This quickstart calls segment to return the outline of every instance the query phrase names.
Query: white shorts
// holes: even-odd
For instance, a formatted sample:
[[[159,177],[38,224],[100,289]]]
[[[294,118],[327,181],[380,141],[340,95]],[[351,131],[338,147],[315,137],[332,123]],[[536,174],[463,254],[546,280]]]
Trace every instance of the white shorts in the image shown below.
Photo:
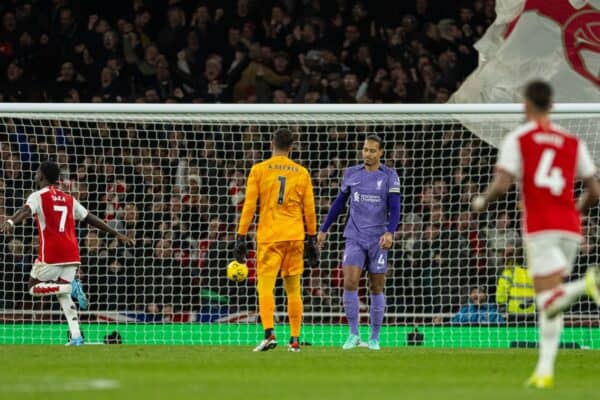
[[[36,262],[31,269],[30,276],[34,279],[44,282],[49,281],[54,281],[56,282],[60,280],[71,283],[75,277],[76,272],[78,268],[78,265],[69,264],[67,265],[54,264],[52,265]]]
[[[526,252],[529,270],[531,275],[535,277],[542,277],[551,275],[561,271],[564,276],[568,276],[572,271],[575,260],[579,252],[581,238],[566,234],[543,234],[525,239]]]

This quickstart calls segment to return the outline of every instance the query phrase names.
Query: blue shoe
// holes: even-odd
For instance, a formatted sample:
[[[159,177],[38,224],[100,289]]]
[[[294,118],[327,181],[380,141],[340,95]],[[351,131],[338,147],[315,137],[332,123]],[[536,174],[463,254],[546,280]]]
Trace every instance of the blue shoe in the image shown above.
[[[342,345],[343,350],[349,350],[360,346],[361,345],[361,341],[359,336],[357,335],[350,334],[348,338],[344,344]]]
[[[85,310],[88,308],[88,302],[81,283],[79,279],[75,279],[71,282],[72,288],[71,297],[77,299],[79,306],[80,309]]]
[[[371,350],[380,350],[380,347],[379,340],[375,339],[370,339],[368,342],[368,349]]]
[[[73,346],[78,347],[84,345],[84,338],[81,336],[78,337],[70,340],[69,341],[66,345],[67,346]]]

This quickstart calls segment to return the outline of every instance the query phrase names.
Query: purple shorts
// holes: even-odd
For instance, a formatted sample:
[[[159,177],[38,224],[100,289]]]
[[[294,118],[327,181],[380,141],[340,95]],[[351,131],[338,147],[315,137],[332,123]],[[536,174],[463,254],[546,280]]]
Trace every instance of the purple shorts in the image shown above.
[[[342,267],[352,266],[356,266],[362,269],[367,268],[368,273],[384,273],[387,271],[388,261],[388,250],[381,249],[378,241],[368,244],[347,238],[342,263]]]

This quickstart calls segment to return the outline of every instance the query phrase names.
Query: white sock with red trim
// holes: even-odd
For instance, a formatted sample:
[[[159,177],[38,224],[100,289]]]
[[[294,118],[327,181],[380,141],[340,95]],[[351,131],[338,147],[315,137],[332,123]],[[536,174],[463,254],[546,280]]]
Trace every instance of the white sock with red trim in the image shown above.
[[[549,319],[544,311],[539,314],[539,355],[538,362],[536,367],[535,374],[539,376],[554,376],[554,365],[560,341],[560,338],[564,323],[563,313],[560,313],[553,318]]]
[[[585,282],[583,278],[579,280],[570,282],[559,286],[554,289],[539,293],[536,297],[538,310],[541,312],[546,311],[550,316],[566,309],[585,292]]]
[[[554,366],[564,322],[562,311],[566,309],[579,297],[585,292],[585,282],[583,279],[561,285],[551,290],[545,291],[536,295],[536,300],[539,313],[539,357],[535,372],[539,376],[552,376],[554,373]],[[547,314],[556,315],[550,319]]]
[[[29,293],[33,296],[36,297],[52,295],[65,294],[71,294],[72,287],[70,283],[43,282],[41,282],[36,284],[29,289]]]
[[[60,304],[64,314],[67,320],[69,328],[71,334],[71,338],[77,338],[81,336],[76,306],[72,300],[70,294],[60,294],[56,296]]]

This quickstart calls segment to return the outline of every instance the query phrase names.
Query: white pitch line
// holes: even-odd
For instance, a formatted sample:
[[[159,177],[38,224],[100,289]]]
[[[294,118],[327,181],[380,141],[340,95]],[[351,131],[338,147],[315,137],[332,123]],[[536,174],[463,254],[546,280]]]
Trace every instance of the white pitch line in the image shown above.
[[[7,385],[0,385],[0,393],[36,393],[59,392],[90,391],[88,390],[113,390],[120,387],[119,381],[108,379],[92,379],[90,380],[75,380],[63,382],[52,382],[22,383]]]

